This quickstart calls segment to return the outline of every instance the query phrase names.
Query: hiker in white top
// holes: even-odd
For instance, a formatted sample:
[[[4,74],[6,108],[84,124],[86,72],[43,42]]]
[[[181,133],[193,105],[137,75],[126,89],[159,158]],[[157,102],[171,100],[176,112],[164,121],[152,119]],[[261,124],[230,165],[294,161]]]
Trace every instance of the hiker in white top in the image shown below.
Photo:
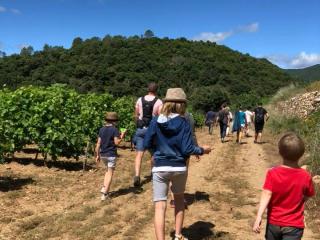
[[[253,112],[252,112],[247,108],[245,112],[247,124],[247,127],[245,129],[245,134],[248,138],[250,136],[249,131],[250,131],[253,119]]]
[[[156,97],[157,89],[157,83],[150,83],[148,86],[148,94],[143,97],[140,97],[137,101],[135,107],[135,119],[137,127],[136,133],[133,138],[133,142],[135,146],[136,151],[135,166],[135,175],[133,180],[133,184],[136,188],[140,186],[140,182],[141,162],[144,154],[143,141],[149,125],[153,117],[159,115],[160,110],[162,105],[162,101]]]

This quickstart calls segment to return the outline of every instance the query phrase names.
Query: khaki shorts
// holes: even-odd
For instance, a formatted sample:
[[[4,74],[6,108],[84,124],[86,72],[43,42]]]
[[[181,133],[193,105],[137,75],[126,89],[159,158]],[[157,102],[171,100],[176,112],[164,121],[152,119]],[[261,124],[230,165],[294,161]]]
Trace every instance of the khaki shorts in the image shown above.
[[[166,201],[167,199],[168,191],[170,182],[172,183],[171,187],[171,191],[175,194],[180,194],[184,193],[186,185],[187,177],[187,171],[180,171],[178,172],[154,172],[153,175],[153,200],[154,202],[161,201]]]

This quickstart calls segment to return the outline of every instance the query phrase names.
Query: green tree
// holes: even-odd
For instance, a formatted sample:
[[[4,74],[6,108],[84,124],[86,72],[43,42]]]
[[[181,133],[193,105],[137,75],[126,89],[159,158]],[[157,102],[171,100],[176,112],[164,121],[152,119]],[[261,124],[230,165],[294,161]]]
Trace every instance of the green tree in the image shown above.
[[[146,30],[144,34],[144,38],[148,38],[146,39],[150,38],[153,38],[154,36],[154,34],[152,30],[148,29],[149,30]]]

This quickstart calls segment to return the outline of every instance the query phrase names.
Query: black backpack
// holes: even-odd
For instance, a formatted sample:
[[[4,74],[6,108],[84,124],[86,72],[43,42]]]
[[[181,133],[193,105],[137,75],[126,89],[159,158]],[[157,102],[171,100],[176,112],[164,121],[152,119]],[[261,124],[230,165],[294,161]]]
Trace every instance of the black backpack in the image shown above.
[[[144,96],[140,99],[142,100],[142,104],[143,116],[142,120],[140,119],[138,119],[137,123],[137,127],[139,128],[148,127],[152,119],[153,115],[153,109],[154,105],[158,99],[156,96],[152,101],[146,101]]]
[[[256,109],[255,114],[255,122],[258,123],[264,123],[264,120],[265,112],[263,108],[260,107]]]

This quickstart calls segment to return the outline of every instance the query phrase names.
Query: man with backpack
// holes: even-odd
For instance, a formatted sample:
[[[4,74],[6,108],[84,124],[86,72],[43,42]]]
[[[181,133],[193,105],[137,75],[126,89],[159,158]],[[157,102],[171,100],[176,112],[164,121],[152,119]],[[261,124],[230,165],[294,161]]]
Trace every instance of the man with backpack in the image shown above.
[[[218,113],[217,123],[219,123],[220,127],[220,133],[221,141],[223,144],[226,136],[226,131],[229,124],[229,111],[225,103],[221,106],[221,110]]]
[[[262,107],[262,103],[259,103],[257,108],[254,109],[254,113],[253,114],[254,118],[255,130],[255,138],[254,143],[261,143],[262,133],[264,126],[265,122],[269,119],[269,115],[267,111]],[[258,140],[259,137],[259,142]]]
[[[138,99],[135,106],[135,118],[137,129],[133,139],[134,144],[136,149],[135,168],[135,175],[133,181],[133,185],[136,187],[140,186],[140,179],[141,163],[144,153],[143,141],[149,125],[153,117],[158,115],[162,105],[162,101],[156,96],[157,92],[157,83],[150,83],[148,86],[148,94]]]

